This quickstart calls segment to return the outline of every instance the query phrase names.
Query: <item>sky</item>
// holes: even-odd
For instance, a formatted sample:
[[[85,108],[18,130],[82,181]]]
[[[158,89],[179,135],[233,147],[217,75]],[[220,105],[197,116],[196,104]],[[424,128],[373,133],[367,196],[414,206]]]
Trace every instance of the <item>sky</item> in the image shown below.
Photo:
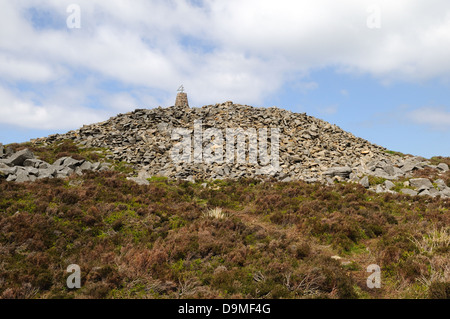
[[[371,142],[395,151],[427,157],[436,156],[450,156],[450,2],[446,0],[400,0],[392,1],[340,0],[203,0],[107,0],[0,0],[0,143],[22,142],[56,133],[62,133],[139,108],[167,107],[173,105],[178,87],[183,83],[192,108],[229,101],[259,107],[277,107],[310,115],[327,121]]]

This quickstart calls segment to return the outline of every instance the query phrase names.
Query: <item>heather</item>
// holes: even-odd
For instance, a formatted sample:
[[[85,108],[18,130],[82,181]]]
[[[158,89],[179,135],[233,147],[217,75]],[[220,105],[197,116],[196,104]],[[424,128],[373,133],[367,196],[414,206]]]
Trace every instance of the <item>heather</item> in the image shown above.
[[[355,183],[338,183],[329,186],[296,182],[259,181],[250,179],[186,182],[157,177],[152,178],[149,185],[139,185],[126,179],[126,175],[118,171],[88,172],[81,176],[73,175],[67,179],[46,179],[22,184],[0,181],[0,298],[449,298],[450,200],[425,196],[412,196],[384,193],[376,194]],[[82,289],[68,289],[66,285],[67,267],[70,263],[81,266]],[[377,263],[382,268],[382,288],[368,289],[366,267]]]

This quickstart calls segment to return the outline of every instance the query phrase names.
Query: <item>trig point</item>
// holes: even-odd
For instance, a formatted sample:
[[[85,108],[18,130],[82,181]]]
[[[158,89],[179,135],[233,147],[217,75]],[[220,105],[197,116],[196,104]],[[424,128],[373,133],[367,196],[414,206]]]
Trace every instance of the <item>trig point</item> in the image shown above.
[[[187,94],[188,93],[184,92],[184,88],[182,84],[177,90],[178,92],[175,103],[175,107],[180,108],[189,108],[189,105],[188,101]]]

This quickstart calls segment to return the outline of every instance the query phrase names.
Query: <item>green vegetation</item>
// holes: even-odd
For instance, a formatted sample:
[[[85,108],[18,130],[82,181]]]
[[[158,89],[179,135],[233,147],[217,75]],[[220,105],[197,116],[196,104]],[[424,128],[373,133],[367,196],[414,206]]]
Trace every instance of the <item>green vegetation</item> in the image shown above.
[[[402,157],[406,157],[407,155],[403,153],[395,151],[389,150],[384,151],[388,154],[395,155]]]
[[[149,186],[141,186],[125,179],[121,173],[108,171],[71,177],[68,181],[54,179],[22,184],[0,181],[0,243],[1,247],[0,296],[4,298],[143,298],[212,298],[216,297],[251,298],[345,298],[438,297],[449,293],[444,279],[449,252],[450,201],[420,197],[370,193],[359,185],[343,184],[327,187],[299,182],[285,183],[261,183],[251,180],[229,181],[205,185],[152,178]],[[383,269],[383,288],[372,290],[366,287],[366,267],[375,262]],[[65,285],[67,275],[64,268],[73,263],[79,264],[82,270],[82,289],[70,291]],[[348,262],[342,263],[329,257],[338,254]]]
[[[13,151],[18,151],[27,148],[31,150],[38,158],[48,163],[53,164],[58,158],[70,156],[75,159],[80,160],[87,160],[92,162],[105,161],[105,155],[109,152],[103,148],[80,148],[72,140],[65,140],[60,142],[48,145],[44,145],[30,142],[19,144],[10,144],[6,147],[11,147]]]

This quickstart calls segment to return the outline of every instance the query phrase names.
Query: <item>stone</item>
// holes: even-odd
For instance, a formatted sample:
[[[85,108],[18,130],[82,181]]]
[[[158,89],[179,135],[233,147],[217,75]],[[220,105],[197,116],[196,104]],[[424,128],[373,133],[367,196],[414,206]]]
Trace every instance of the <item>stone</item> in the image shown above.
[[[36,159],[32,158],[34,159],[26,159],[23,164],[24,167],[44,168],[46,168],[50,165],[49,164],[41,160]]]
[[[67,157],[63,157],[58,159],[52,164],[52,165],[56,167],[57,166],[63,166],[65,160],[69,158]]]
[[[450,188],[447,188],[441,191],[440,192],[441,195],[445,196],[450,197]]]
[[[24,149],[13,154],[11,156],[5,160],[4,161],[5,164],[9,166],[22,166],[25,160],[34,158],[34,157],[33,153],[29,150],[28,149]]]
[[[439,190],[435,189],[436,188],[432,188],[428,190],[431,196],[434,197],[438,195],[439,195]]]
[[[442,163],[438,164],[436,168],[444,172],[447,172],[449,170],[449,166],[445,163]]]
[[[431,196],[431,195],[430,191],[426,189],[427,190],[424,190],[418,193],[420,194],[417,195],[421,196],[425,196],[426,195]]]
[[[441,191],[447,188],[447,186],[444,180],[440,179],[435,180],[434,182],[436,185],[437,189]]]
[[[130,180],[138,184],[139,185],[148,185],[150,184],[148,180],[146,179],[135,177],[127,177],[127,180]]]
[[[364,176],[360,181],[359,183],[364,187],[367,188],[369,188],[370,184],[369,185],[369,180],[368,176]]]
[[[4,174],[5,175],[14,175],[17,171],[17,167],[11,167],[7,166],[6,168],[0,168],[0,173]]]
[[[349,167],[334,167],[327,170],[327,171],[322,174],[324,175],[333,177],[335,176],[339,176],[345,178],[349,178],[349,176],[352,172],[352,169]]]
[[[77,160],[70,157],[69,157],[64,160],[63,165],[64,166],[68,167],[74,170],[78,167],[82,165],[84,161],[85,160]]]
[[[48,167],[50,168],[43,169],[39,169],[39,172],[38,177],[41,178],[54,177],[56,173],[56,169],[53,167]]]
[[[2,143],[0,143],[0,144],[0,159],[3,158],[4,154],[5,156],[4,147]]]
[[[386,180],[384,184],[386,189],[389,190],[391,190],[394,186],[395,188],[395,184],[392,182],[388,180]]]
[[[92,168],[92,163],[88,161],[84,161],[80,166],[79,168],[83,171],[84,170],[91,170]]]
[[[22,170],[20,171],[18,171],[17,174],[15,181],[19,183],[26,182],[32,181],[31,180],[31,179],[26,171]]]
[[[401,191],[400,192],[407,195],[416,196],[418,193],[415,191],[411,189],[401,189]]]
[[[376,193],[383,193],[385,191],[383,187],[381,186],[383,185],[378,184],[376,188]]]
[[[433,186],[430,180],[426,178],[415,178],[409,180],[411,186],[415,188],[418,188],[425,187],[428,189],[432,188]]]

